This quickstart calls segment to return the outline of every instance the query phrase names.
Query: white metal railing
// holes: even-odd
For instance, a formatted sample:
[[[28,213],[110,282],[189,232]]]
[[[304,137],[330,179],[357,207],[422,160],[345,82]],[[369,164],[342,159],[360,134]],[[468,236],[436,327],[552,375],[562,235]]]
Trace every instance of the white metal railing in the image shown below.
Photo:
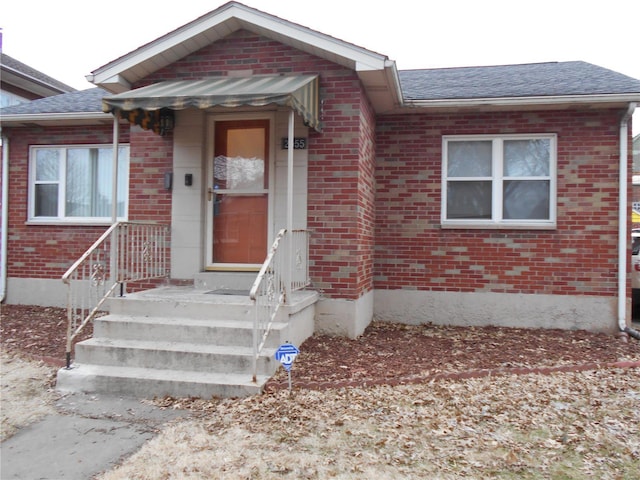
[[[289,235],[285,229],[281,229],[277,235],[270,250],[250,291],[250,297],[254,303],[255,314],[253,332],[253,357],[252,361],[253,381],[257,381],[257,360],[266,342],[272,325],[276,318],[280,306],[286,303],[291,292],[302,289],[310,284],[309,275],[309,260],[308,256],[309,232],[305,230],[293,230]]]
[[[69,268],[62,278],[67,287],[67,325],[66,348],[66,366],[70,369],[71,350],[73,342],[82,330],[97,314],[108,297],[120,286],[122,292],[127,282],[144,281],[167,277],[169,272],[167,256],[169,227],[163,225],[139,222],[120,222],[113,225]]]

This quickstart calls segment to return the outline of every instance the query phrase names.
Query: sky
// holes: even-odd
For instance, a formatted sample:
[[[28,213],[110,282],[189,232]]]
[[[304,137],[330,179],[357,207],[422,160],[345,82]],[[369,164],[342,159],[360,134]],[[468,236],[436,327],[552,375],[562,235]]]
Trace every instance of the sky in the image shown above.
[[[398,70],[582,60],[640,79],[640,0],[535,0],[400,0],[373,2],[369,0],[325,0],[311,3],[291,0],[243,0],[244,4],[387,56],[395,61]],[[91,88],[84,77],[109,62],[227,3],[221,0],[193,0],[146,2],[119,0],[98,3],[85,0],[18,0],[3,2],[0,8],[0,27],[3,33],[2,52],[77,89]],[[640,112],[634,114],[634,133],[640,133]]]

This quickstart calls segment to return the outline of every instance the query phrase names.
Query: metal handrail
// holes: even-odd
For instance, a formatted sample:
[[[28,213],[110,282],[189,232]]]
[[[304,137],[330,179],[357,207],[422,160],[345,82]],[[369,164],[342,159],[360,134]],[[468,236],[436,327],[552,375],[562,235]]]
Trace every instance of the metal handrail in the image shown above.
[[[119,285],[123,291],[127,282],[152,280],[168,276],[167,249],[168,226],[145,222],[119,222],[109,227],[77,261],[62,275],[62,280],[67,286],[67,324],[66,347],[66,367],[70,369],[72,344],[85,326],[95,318],[108,297],[110,297]]]
[[[309,232],[305,230],[294,230],[289,234],[285,228],[278,232],[275,239],[250,291],[250,298],[254,303],[255,314],[253,332],[253,356],[252,360],[253,382],[257,382],[257,360],[265,344],[280,307],[286,303],[291,292],[301,289],[310,284],[308,272],[308,242]],[[283,245],[287,254],[283,254]]]

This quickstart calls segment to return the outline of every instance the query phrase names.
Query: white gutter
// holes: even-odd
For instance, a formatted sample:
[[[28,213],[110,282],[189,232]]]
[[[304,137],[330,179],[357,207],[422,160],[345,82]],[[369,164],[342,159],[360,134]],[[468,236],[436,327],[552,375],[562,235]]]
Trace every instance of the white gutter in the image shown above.
[[[404,100],[404,107],[425,108],[439,108],[489,106],[514,106],[533,105],[540,106],[549,105],[572,104],[584,103],[588,104],[601,103],[625,103],[638,101],[639,97],[639,93],[628,93],[630,94],[597,95],[572,95],[550,96],[505,97],[464,98],[458,99]]]
[[[626,324],[627,281],[627,254],[628,236],[627,227],[628,217],[627,213],[628,193],[628,123],[636,107],[636,103],[631,102],[628,107],[620,122],[620,135],[619,140],[620,144],[619,165],[620,172],[619,189],[620,193],[619,206],[618,272],[618,325],[620,330],[629,333],[630,328]]]
[[[1,230],[0,273],[0,303],[4,301],[6,295],[7,277],[7,254],[8,248],[7,244],[8,238],[8,191],[9,187],[8,183],[9,159],[9,141],[7,136],[2,136],[2,180],[1,184],[2,196]]]
[[[79,121],[96,120],[107,121],[111,122],[111,115],[103,112],[73,112],[69,113],[49,113],[27,114],[2,114],[2,126],[14,126],[12,124],[48,122]]]

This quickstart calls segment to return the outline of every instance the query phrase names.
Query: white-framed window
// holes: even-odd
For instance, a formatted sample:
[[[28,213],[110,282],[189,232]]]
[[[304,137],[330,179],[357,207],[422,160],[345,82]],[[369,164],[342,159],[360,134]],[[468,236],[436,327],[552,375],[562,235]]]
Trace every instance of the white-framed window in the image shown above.
[[[556,223],[556,163],[557,137],[553,134],[534,134],[530,135],[495,135],[443,136],[442,209],[441,219],[443,227],[465,227],[508,228],[512,227],[553,228]]]
[[[109,221],[111,217],[113,147],[109,145],[70,145],[68,146],[32,146],[30,150],[29,177],[29,221],[45,222],[91,223]],[[118,150],[117,209],[119,219],[126,219],[128,207],[129,145],[120,145]]]

